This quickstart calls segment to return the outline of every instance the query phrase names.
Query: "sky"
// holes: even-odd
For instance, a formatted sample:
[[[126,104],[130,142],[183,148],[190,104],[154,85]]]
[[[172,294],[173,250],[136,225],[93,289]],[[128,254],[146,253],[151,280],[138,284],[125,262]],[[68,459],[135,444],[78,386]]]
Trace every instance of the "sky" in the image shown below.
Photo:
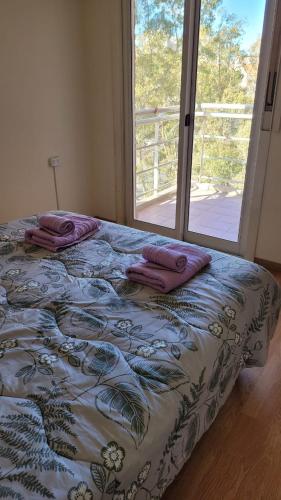
[[[223,0],[221,7],[230,14],[235,14],[237,18],[243,21],[244,31],[243,39],[241,42],[241,47],[246,51],[257,39],[262,34],[263,20],[266,0]],[[141,23],[136,26],[136,33],[140,35],[143,27]],[[140,0],[139,5],[143,4]],[[138,0],[135,0],[136,4]]]
[[[265,6],[265,0],[223,0],[223,6],[227,12],[235,14],[241,19],[245,20],[245,33],[243,42],[242,46],[246,49],[255,41],[262,31],[263,21]]]

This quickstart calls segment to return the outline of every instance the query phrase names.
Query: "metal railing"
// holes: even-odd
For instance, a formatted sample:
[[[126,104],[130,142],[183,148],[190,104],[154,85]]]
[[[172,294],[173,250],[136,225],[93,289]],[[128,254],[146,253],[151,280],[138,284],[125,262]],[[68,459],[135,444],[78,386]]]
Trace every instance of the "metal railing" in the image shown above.
[[[136,139],[136,201],[138,205],[154,199],[176,190],[178,160],[177,155],[179,115],[180,111],[179,106],[166,106],[168,107],[142,109],[135,112]],[[193,160],[193,176],[198,182],[221,183],[229,183],[229,178],[206,175],[205,164],[209,161],[218,161],[236,164],[241,166],[241,179],[231,179],[231,185],[242,188],[245,169],[247,158],[240,158],[236,156],[229,156],[211,155],[206,154],[206,144],[213,142],[229,144],[234,143],[249,143],[249,137],[237,135],[237,127],[233,125],[233,134],[215,133],[208,133],[208,121],[221,119],[229,121],[234,125],[238,120],[247,121],[252,120],[253,106],[249,104],[203,103],[196,106],[195,115],[197,124],[200,117],[199,134],[196,126],[194,138],[199,154],[199,161],[195,165]],[[174,146],[173,157],[161,158],[161,149]],[[163,137],[161,130],[165,125],[170,124],[169,132],[175,132],[173,137]],[[145,160],[146,154],[150,154],[150,163]],[[140,138],[140,128],[142,128],[144,138]],[[147,139],[145,133],[148,129]]]

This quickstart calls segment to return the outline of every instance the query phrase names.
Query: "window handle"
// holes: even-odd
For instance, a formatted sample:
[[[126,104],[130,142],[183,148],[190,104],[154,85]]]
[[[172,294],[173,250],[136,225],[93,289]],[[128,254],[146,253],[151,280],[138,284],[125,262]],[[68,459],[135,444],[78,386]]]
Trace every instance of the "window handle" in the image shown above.
[[[185,117],[185,126],[188,127],[191,125],[191,116],[190,114],[186,114]]]
[[[266,94],[265,106],[264,110],[267,111],[272,111],[274,102],[276,86],[277,76],[277,71],[271,72],[270,70],[268,77],[267,89]]]

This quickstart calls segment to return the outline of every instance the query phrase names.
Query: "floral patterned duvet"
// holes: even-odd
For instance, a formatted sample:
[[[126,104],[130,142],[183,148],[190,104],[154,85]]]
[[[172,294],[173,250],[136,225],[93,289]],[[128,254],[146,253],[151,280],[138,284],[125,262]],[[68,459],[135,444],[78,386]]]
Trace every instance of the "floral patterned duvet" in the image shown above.
[[[229,394],[243,366],[259,366],[265,364],[268,345],[277,320],[280,304],[280,291],[272,276],[261,267],[238,258],[210,250],[213,262],[192,280],[169,294],[163,295],[147,287],[127,282],[125,268],[140,258],[142,246],[147,242],[162,245],[171,240],[163,237],[104,222],[100,231],[91,239],[58,254],[53,254],[23,242],[24,230],[36,223],[36,217],[0,225],[0,498],[23,499],[50,498],[76,500],[108,499],[121,500],[158,500],[189,457],[198,440],[209,427]]]

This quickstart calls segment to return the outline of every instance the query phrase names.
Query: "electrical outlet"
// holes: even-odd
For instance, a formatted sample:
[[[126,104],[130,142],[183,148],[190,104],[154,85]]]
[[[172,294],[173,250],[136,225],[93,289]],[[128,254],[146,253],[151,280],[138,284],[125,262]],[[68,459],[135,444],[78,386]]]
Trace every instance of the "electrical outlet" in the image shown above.
[[[61,166],[61,160],[59,156],[53,156],[48,158],[48,165],[51,167],[55,168]]]

